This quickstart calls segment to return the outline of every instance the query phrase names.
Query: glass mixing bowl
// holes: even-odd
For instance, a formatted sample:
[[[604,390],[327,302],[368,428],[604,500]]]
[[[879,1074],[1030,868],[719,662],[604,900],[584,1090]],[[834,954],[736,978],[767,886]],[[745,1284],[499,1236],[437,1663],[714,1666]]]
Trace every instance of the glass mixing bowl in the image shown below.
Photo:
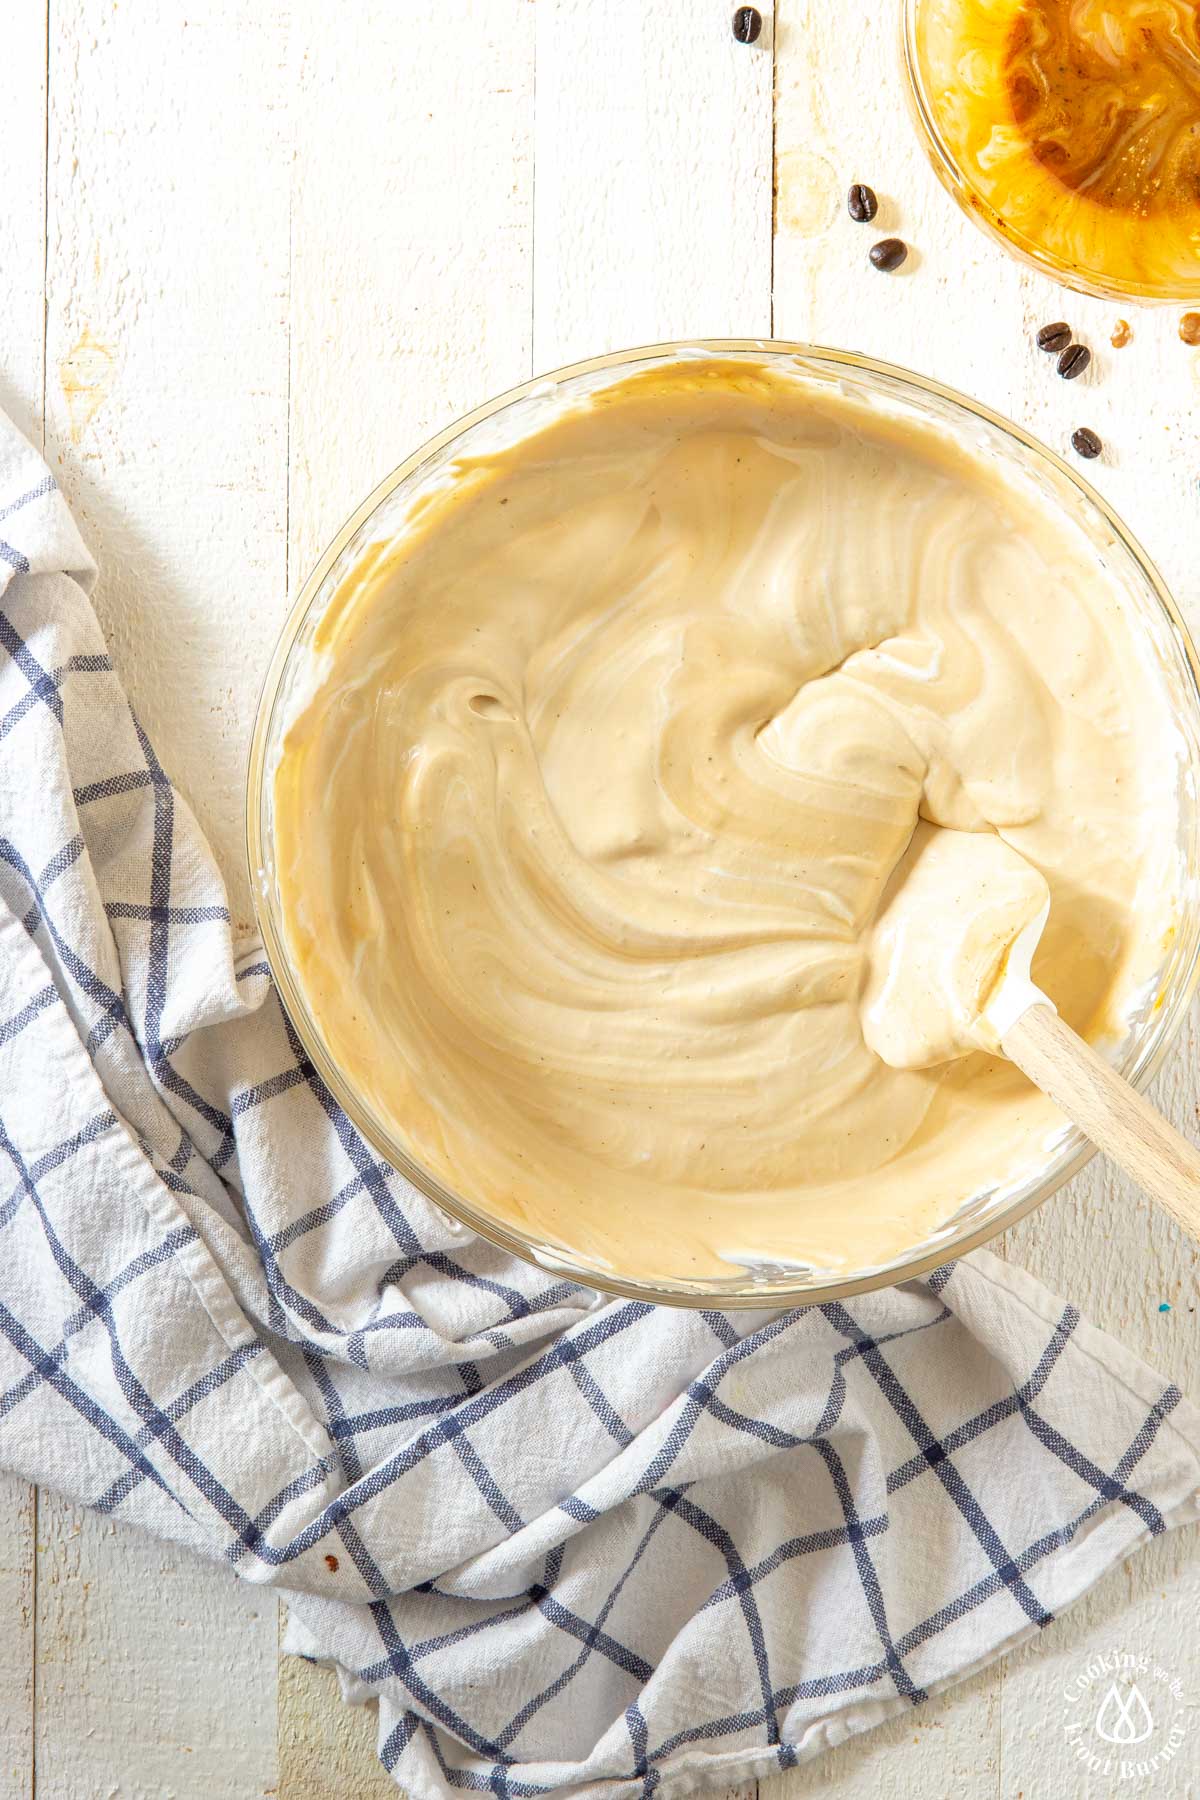
[[[1093,59],[1095,136],[1089,146],[1064,129],[1062,100],[1050,104],[1040,122],[1044,135],[1035,154],[1017,121],[1018,104],[1004,82],[1009,33],[1038,10],[1028,0],[902,0],[901,51],[914,121],[938,177],[968,215],[1019,258],[1068,287],[1106,299],[1168,304],[1200,301],[1200,223],[1193,206],[1158,206],[1150,172],[1134,177],[1129,127],[1111,115],[1116,82],[1098,77],[1104,59]],[[1185,78],[1170,105],[1163,99],[1161,67],[1136,89],[1127,58],[1121,78],[1131,116],[1144,117],[1151,131],[1161,113],[1169,148],[1186,160],[1179,179],[1190,185],[1195,125],[1190,116],[1189,86],[1196,79],[1181,51],[1173,63]],[[1114,191],[1097,201],[1099,171],[1119,166]],[[1098,7],[1087,12],[1088,30],[1103,29],[1106,14]],[[1155,170],[1165,158],[1160,143],[1144,151]],[[1030,75],[1025,94],[1035,97],[1039,83]]]
[[[836,1276],[804,1265],[731,1271],[727,1281],[664,1277],[648,1283],[591,1267],[567,1245],[536,1241],[434,1178],[374,1115],[331,1057],[289,958],[275,877],[272,813],[273,776],[287,725],[304,691],[313,632],[345,576],[365,549],[398,536],[414,503],[451,480],[457,459],[493,451],[538,429],[570,402],[641,370],[701,357],[746,360],[865,397],[889,411],[949,428],[1070,513],[1122,584],[1145,631],[1184,748],[1177,771],[1179,911],[1155,986],[1117,1053],[1118,1067],[1140,1088],[1155,1074],[1182,1021],[1200,966],[1200,812],[1196,791],[1200,760],[1200,665],[1186,628],[1153,564],[1101,497],[1052,452],[999,415],[924,377],[853,353],[773,341],[730,340],[651,346],[582,362],[518,387],[441,432],[389,475],[348,520],[307,580],[283,631],[267,675],[253,737],[248,776],[248,851],[256,909],[268,958],[286,1009],[315,1067],[343,1109],[378,1152],[443,1211],[509,1251],[586,1285],[658,1303],[735,1308],[817,1303],[909,1279],[996,1236],[1059,1188],[1092,1154],[1081,1134],[1064,1124],[1033,1173],[1020,1181],[964,1196],[954,1215],[900,1259]]]

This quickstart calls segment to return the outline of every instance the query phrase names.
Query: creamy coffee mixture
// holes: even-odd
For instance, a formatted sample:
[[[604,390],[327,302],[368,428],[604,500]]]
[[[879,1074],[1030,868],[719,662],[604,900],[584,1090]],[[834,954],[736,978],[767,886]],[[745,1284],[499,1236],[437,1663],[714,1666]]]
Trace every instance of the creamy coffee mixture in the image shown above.
[[[885,897],[940,828],[992,844],[997,833],[1049,885],[1051,912],[1035,974],[1077,1030],[1116,1037],[1160,964],[1173,895],[1175,753],[1159,678],[1101,556],[1068,521],[941,430],[888,416],[862,399],[759,367],[700,361],[627,378],[513,447],[457,466],[452,486],[419,506],[399,538],[363,556],[323,618],[274,780],[277,876],[290,958],[333,1057],[374,1113],[424,1167],[487,1214],[628,1276],[733,1276],[737,1265],[804,1264],[845,1272],[901,1255],[977,1193],[1036,1164],[1062,1120],[1016,1071],[952,1038],[930,1067],[890,1067],[863,1031],[882,982],[927,1008],[926,976],[889,955]],[[930,906],[960,924],[936,877],[937,856],[923,866]]]

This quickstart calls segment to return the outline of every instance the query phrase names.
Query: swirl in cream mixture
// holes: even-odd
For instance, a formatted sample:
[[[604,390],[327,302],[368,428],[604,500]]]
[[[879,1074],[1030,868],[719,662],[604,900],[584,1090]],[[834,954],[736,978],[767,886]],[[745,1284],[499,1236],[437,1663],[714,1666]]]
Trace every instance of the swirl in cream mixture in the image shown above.
[[[946,143],[971,187],[1019,244],[1041,246],[1062,264],[1136,292],[1181,297],[1200,290],[1200,18],[1195,0],[923,0],[918,40],[932,109]]]
[[[1036,975],[1078,1030],[1119,1036],[1135,989],[1156,973],[1171,896],[1163,859],[1175,843],[1165,705],[1134,625],[1098,554],[1072,526],[946,434],[766,367],[699,362],[640,374],[575,406],[517,446],[456,466],[452,483],[350,572],[316,631],[308,686],[285,737],[273,788],[278,887],[291,963],[334,1059],[376,1117],[426,1169],[488,1216],[629,1277],[732,1276],[736,1262],[862,1268],[908,1250],[971,1195],[1035,1164],[1062,1121],[1013,1069],[979,1053],[922,1069],[888,1067],[864,1042],[862,1018],[875,915],[917,827],[999,834],[1046,878],[1053,902]]]

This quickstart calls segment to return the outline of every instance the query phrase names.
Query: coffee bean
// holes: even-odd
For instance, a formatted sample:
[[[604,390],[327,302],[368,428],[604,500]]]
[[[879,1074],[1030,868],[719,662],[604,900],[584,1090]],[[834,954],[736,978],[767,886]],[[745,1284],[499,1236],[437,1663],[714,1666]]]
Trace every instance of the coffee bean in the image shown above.
[[[1070,380],[1078,377],[1085,371],[1091,360],[1091,352],[1082,344],[1074,343],[1067,347],[1058,358],[1057,371],[1062,378]]]
[[[907,258],[908,249],[905,243],[897,238],[889,238],[880,241],[870,248],[869,259],[875,268],[883,272],[892,272],[899,268]]]
[[[732,24],[733,34],[737,41],[748,44],[756,42],[760,35],[763,21],[760,12],[753,6],[741,6],[734,12]]]
[[[1071,442],[1078,455],[1084,459],[1091,460],[1100,456],[1103,448],[1102,442],[1098,435],[1089,428],[1081,427],[1073,433]]]
[[[1058,352],[1066,348],[1071,343],[1072,335],[1070,324],[1063,322],[1055,322],[1045,326],[1037,332],[1036,341],[1039,348],[1046,352]]]
[[[876,194],[870,186],[856,182],[849,190],[847,198],[847,205],[850,216],[856,222],[871,222],[878,212],[878,202]]]

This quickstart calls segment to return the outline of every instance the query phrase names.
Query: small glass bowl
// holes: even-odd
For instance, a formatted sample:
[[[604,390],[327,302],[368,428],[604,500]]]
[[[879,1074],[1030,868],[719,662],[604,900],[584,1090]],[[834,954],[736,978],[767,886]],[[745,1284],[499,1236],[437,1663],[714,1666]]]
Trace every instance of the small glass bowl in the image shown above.
[[[953,119],[964,111],[969,84],[959,65],[933,67],[930,45],[940,23],[947,28],[974,0],[903,0],[901,15],[901,52],[912,116],[937,176],[968,216],[1018,258],[1068,288],[1104,299],[1150,304],[1200,303],[1200,230],[1174,230],[1176,255],[1186,239],[1188,255],[1195,258],[1195,275],[1138,275],[1135,265],[1163,243],[1164,222],[1097,208],[1080,194],[1061,187],[1047,197],[1047,230],[1062,231],[1071,220],[1093,248],[1081,254],[1061,254],[1022,223],[997,209],[954,145]],[[1004,0],[991,0],[981,9],[994,36],[1000,31],[1006,10]],[[1049,177],[1033,167],[1017,190],[1023,202]],[[982,63],[981,79],[987,81],[996,63],[994,43],[975,53]],[[988,159],[995,166],[999,131],[988,142]],[[1111,237],[1107,259],[1097,246],[1100,235]],[[1017,0],[1013,0],[1012,17],[1021,11]]]
[[[268,959],[287,1012],[314,1065],[342,1108],[379,1154],[444,1211],[506,1250],[582,1284],[660,1304],[770,1308],[823,1302],[913,1278],[993,1238],[1043,1201],[1083,1166],[1093,1152],[1079,1132],[1065,1125],[1034,1172],[1020,1181],[966,1197],[954,1215],[900,1259],[837,1276],[800,1265],[753,1271],[732,1268],[728,1280],[630,1279],[588,1265],[569,1245],[537,1241],[435,1179],[373,1114],[331,1057],[289,959],[276,884],[272,818],[273,781],[284,733],[304,688],[312,634],[344,577],[367,547],[399,535],[414,501],[451,478],[456,461],[526,437],[569,403],[640,370],[709,356],[761,364],[870,399],[888,409],[966,435],[979,454],[1000,459],[1012,473],[1067,510],[1121,582],[1145,628],[1183,746],[1178,775],[1179,914],[1153,996],[1132,1026],[1116,1061],[1127,1078],[1143,1088],[1156,1072],[1180,1026],[1200,968],[1200,665],[1186,627],[1154,566],[1102,498],[1058,457],[1014,424],[932,380],[854,353],[776,341],[726,340],[644,347],[577,363],[501,395],[437,435],[390,474],[349,519],[309,576],[285,625],[266,677],[251,745],[247,801],[248,854],[255,905]]]

